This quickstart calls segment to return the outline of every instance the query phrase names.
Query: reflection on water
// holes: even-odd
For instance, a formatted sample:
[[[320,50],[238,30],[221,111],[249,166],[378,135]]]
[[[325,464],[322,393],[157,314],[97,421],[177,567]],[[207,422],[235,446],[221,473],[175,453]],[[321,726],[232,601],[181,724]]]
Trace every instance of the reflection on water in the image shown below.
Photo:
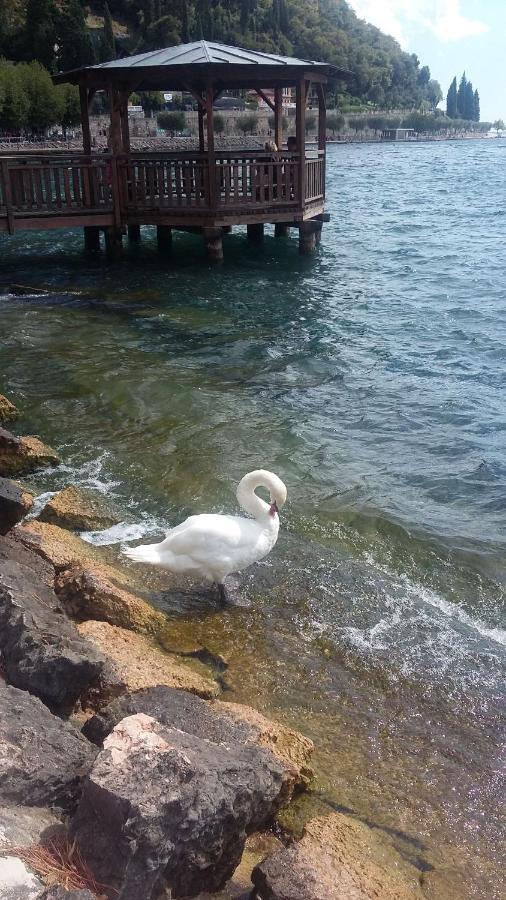
[[[501,142],[407,147],[334,147],[329,150],[330,225],[325,226],[321,253],[311,259],[299,258],[295,240],[267,237],[262,248],[247,245],[240,231],[226,238],[224,267],[210,268],[198,237],[177,235],[170,265],[159,257],[149,228],[118,264],[83,257],[80,233],[27,234],[1,240],[4,282],[45,285],[50,294],[2,298],[1,386],[26,412],[20,424],[58,448],[65,463],[55,471],[33,476],[35,490],[50,492],[74,480],[114,496],[124,515],[122,527],[90,540],[115,542],[159,534],[192,511],[235,511],[234,485],[246,471],[261,466],[277,471],[290,488],[282,535],[273,555],[243,578],[254,608],[222,612],[202,595],[190,609],[155,579],[144,586],[171,615],[170,629],[228,656],[225,684],[232,698],[253,703],[298,726],[315,738],[318,780],[314,796],[299,800],[301,820],[315,810],[345,807],[382,828],[423,873],[432,897],[499,897],[497,866],[501,683],[504,670],[504,496],[506,475],[504,251],[499,225],[506,170]]]

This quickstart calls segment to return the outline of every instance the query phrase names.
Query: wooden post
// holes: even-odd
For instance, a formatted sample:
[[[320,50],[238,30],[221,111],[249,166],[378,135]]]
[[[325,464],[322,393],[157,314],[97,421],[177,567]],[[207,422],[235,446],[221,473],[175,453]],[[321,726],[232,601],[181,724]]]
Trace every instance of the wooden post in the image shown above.
[[[318,220],[314,219],[300,223],[299,228],[299,252],[303,255],[309,255],[315,250],[316,246],[319,242],[319,238],[321,234],[322,223]]]
[[[88,100],[88,91],[86,87],[80,84],[79,88],[80,106],[81,124],[82,128],[83,148],[85,154],[91,154],[91,137]]]
[[[223,259],[223,240],[222,242],[223,231],[221,227],[214,228],[210,227],[203,227],[202,232],[206,247],[208,259],[213,262],[221,262]]]
[[[157,225],[156,228],[157,234],[157,238],[158,250],[161,252],[170,252],[172,248],[172,230],[170,226],[162,225]]]
[[[130,151],[130,138],[128,112],[128,101],[130,90],[120,91],[118,99],[119,103],[120,124],[121,128],[121,143],[123,152],[127,155]]]
[[[204,110],[200,102],[198,105],[198,120],[199,142],[199,149],[200,153],[204,153],[205,149],[205,141],[204,118]]]
[[[316,86],[319,106],[318,125],[318,149],[325,152],[326,146],[326,106],[324,89],[322,84],[319,82]]]
[[[120,228],[122,223],[121,198],[121,193],[118,166],[118,158],[122,152],[122,138],[121,115],[120,109],[121,103],[119,91],[110,84],[109,87],[110,111],[110,119],[109,150],[111,154],[112,186],[113,214],[116,228]]]
[[[136,223],[127,225],[128,238],[130,242],[139,242],[141,238],[140,225]]]
[[[283,138],[282,121],[282,87],[276,87],[274,91],[274,140],[279,151],[282,147]]]
[[[208,200],[210,210],[215,212],[218,200],[217,191],[217,179],[214,140],[213,103],[213,85],[210,80],[206,86],[206,115],[207,119],[206,123],[207,129],[207,156],[209,172],[209,195]]]
[[[11,187],[10,173],[7,159],[2,159],[1,164],[2,176],[4,192],[4,204],[6,208],[7,218],[7,229],[9,234],[14,234],[15,228],[15,222],[13,208],[12,185]]]
[[[257,223],[253,224],[247,224],[247,234],[248,240],[254,243],[262,243],[264,236],[264,223]]]
[[[289,226],[285,223],[275,223],[275,237],[286,237],[289,233]]]
[[[100,230],[98,226],[84,226],[84,243],[86,252],[95,252],[100,250]]]
[[[104,228],[106,252],[109,259],[113,260],[122,256],[122,229],[115,226],[108,226]]]
[[[297,191],[297,201],[300,211],[303,211],[305,203],[305,125],[306,99],[306,81],[303,76],[299,81],[296,88],[296,139],[297,151],[299,159],[298,164]]]

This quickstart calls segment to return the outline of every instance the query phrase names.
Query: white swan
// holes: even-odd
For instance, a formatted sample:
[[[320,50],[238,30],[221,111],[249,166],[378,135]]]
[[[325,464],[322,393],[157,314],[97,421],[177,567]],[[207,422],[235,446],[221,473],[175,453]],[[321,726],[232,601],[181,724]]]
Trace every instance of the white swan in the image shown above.
[[[238,516],[214,514],[193,515],[171,530],[163,542],[124,549],[123,553],[131,559],[168,569],[174,573],[202,577],[217,584],[221,600],[225,602],[228,598],[223,579],[231,573],[240,571],[268,555],[276,543],[279,530],[279,510],[285,503],[287,494],[286,487],[279,477],[266,470],[255,470],[244,476],[238,485],[236,495],[240,506],[255,519]],[[270,493],[270,505],[255,493],[255,488],[266,487]]]

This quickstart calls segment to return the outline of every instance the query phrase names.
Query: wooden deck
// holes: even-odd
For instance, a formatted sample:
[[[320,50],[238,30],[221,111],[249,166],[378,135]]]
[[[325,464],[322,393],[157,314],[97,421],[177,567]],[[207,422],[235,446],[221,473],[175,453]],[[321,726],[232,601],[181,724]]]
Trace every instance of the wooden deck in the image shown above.
[[[0,155],[0,231],[12,234],[18,230],[97,226],[121,228],[130,225],[154,224],[177,228],[191,227],[210,228],[237,224],[282,223],[296,225],[323,213],[325,186],[325,157],[323,151],[315,151],[304,159],[302,172],[299,155],[282,151],[274,154],[261,152],[216,152],[211,160],[208,153],[163,153],[93,154],[54,151],[43,153],[17,153]]]

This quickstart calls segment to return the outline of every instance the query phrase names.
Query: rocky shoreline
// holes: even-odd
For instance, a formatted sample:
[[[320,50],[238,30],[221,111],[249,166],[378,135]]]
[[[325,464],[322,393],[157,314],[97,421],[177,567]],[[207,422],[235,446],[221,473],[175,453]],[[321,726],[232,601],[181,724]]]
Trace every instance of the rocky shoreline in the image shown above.
[[[77,531],[109,527],[116,515],[97,498],[70,484],[50,500],[36,518],[29,518],[34,498],[23,485],[11,480],[59,462],[57,454],[35,437],[15,436],[2,425],[17,420],[16,406],[0,395],[0,882],[2,900],[113,900],[158,900],[182,897],[223,900],[410,900],[423,896],[419,873],[373,830],[353,817],[337,812],[310,820],[300,841],[274,823],[277,814],[298,792],[310,790],[312,742],[303,735],[221,695],[227,663],[216,647],[182,645],[175,633],[168,651],[165,614],[149,602],[128,570],[112,566],[104,553],[79,538]]]

